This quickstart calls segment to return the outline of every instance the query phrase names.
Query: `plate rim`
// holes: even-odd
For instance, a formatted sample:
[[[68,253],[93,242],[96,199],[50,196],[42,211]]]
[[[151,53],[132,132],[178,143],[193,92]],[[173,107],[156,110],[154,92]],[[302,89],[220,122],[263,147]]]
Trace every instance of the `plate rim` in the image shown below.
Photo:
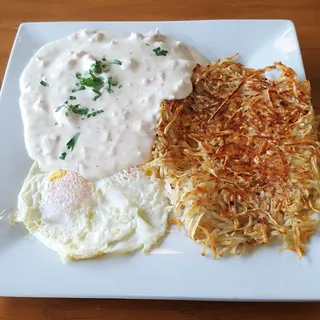
[[[174,20],[152,21],[73,21],[60,21],[52,22],[48,21],[28,22],[24,22],[19,25],[10,53],[6,69],[3,77],[2,88],[7,86],[8,76],[9,71],[13,62],[12,56],[18,41],[20,33],[29,26],[54,25],[61,25],[66,23],[75,24],[99,23],[103,24],[107,23],[124,24],[128,23],[133,24],[146,24],[151,23],[155,24],[157,23],[162,24],[175,23],[182,24],[187,23],[212,22],[212,21],[225,23],[232,22],[240,22],[244,23],[251,22],[281,22],[289,24],[293,30],[298,46],[298,55],[299,53],[303,72],[305,72],[299,41],[294,23],[290,20],[286,19],[215,19],[195,20]],[[228,298],[212,298],[204,296],[194,296],[184,297],[165,295],[139,295],[135,294],[119,295],[110,295],[106,296],[96,295],[85,296],[81,295],[80,296],[60,295],[43,295],[39,294],[21,295],[2,295],[0,288],[0,296],[23,297],[69,297],[82,298],[86,297],[91,298],[106,298],[143,299],[164,300],[168,299],[173,300],[187,300],[216,301],[319,301],[320,297],[314,297],[314,299],[294,298],[285,299],[256,297],[258,298],[232,298],[231,296]],[[3,89],[0,92],[0,107],[2,103]]]

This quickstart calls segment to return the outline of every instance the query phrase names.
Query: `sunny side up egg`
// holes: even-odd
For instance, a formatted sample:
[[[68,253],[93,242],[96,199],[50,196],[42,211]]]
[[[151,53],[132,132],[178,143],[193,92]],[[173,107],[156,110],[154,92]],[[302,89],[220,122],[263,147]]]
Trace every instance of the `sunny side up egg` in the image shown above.
[[[93,182],[88,181],[75,172],[60,169],[52,173],[45,173],[40,170],[39,165],[35,161],[23,185],[18,198],[18,211],[14,221],[24,223],[29,232],[45,245],[56,252],[63,259],[85,259],[112,252],[127,253],[141,248],[146,253],[166,232],[169,207],[168,201],[164,195],[164,186],[162,181],[153,176],[148,176],[138,167],[118,172],[110,177]]]

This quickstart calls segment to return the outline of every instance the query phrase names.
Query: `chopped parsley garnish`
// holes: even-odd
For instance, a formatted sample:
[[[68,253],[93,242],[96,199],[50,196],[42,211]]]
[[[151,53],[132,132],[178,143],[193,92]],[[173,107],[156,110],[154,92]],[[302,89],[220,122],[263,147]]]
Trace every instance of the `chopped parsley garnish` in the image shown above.
[[[93,92],[97,94],[93,99],[95,101],[102,95],[101,92],[95,89],[92,89]]]
[[[112,86],[117,86],[118,84],[118,80],[115,78],[111,76],[109,76],[107,82],[107,90],[110,94],[113,93]]]
[[[49,86],[48,83],[44,82],[46,81],[41,80],[40,83],[42,86],[47,87]]]
[[[77,132],[74,136],[74,137],[69,140],[66,145],[68,150],[74,151],[73,150],[76,144],[80,134],[80,132]],[[60,155],[59,159],[64,160],[65,160],[67,154],[68,153],[64,152]]]
[[[76,100],[76,97],[74,96],[69,96],[69,99],[72,100]]]
[[[115,59],[111,62],[113,63],[111,64],[122,65],[122,61],[118,60],[119,59]]]
[[[67,99],[64,103],[56,108],[55,112],[57,112],[62,109],[62,108],[67,107],[68,101]]]
[[[76,85],[77,85],[77,88],[72,90],[72,92],[75,92],[80,90],[84,90],[87,88],[92,88],[92,89],[96,94],[98,91],[100,95],[94,98],[95,101],[101,94],[99,90],[104,86],[105,81],[103,77],[98,77],[94,74],[96,70],[97,71],[102,72],[100,68],[101,68],[101,64],[97,62],[96,63],[92,65],[90,70],[89,71],[89,76],[87,77],[82,77],[80,73],[76,72],[76,76],[79,81]]]
[[[95,102],[102,94],[100,90],[106,85],[106,89],[110,94],[113,93],[113,87],[118,85],[118,80],[114,77],[110,75],[107,79],[101,76],[97,76],[97,74],[101,74],[103,72],[107,72],[111,70],[109,70],[110,62],[108,62],[106,58],[103,58],[94,62],[91,66],[86,76],[81,75],[78,71],[75,75],[79,82],[76,83],[76,88],[71,91],[74,92],[81,90],[85,90],[87,88],[91,88],[94,93],[96,94],[93,99]],[[122,61],[118,60],[119,59],[114,59],[111,64],[122,65]],[[77,98],[71,95],[69,100],[74,100]],[[85,115],[88,113],[80,113]],[[87,108],[82,108],[83,111]]]
[[[90,69],[91,70],[95,73],[99,74],[102,73],[103,68],[102,67],[102,62],[100,61],[95,61],[92,65]]]
[[[77,85],[78,87],[74,89],[72,89],[72,91],[73,93],[78,91],[85,90],[85,87],[83,86],[79,86],[79,83],[77,83]]]
[[[80,133],[81,132],[77,132],[74,137],[69,140],[66,145],[68,149],[69,150],[73,151],[75,145],[79,137]]]
[[[92,64],[90,69],[89,72],[90,74],[90,71],[93,72],[97,74],[101,74],[102,72],[106,72],[110,71],[110,66],[106,59],[105,58],[100,61],[98,60],[96,61]]]
[[[97,110],[99,111],[94,111],[94,112],[87,114],[87,118],[94,117],[99,114],[100,114],[104,112],[104,110]]]
[[[67,100],[64,104],[59,106],[55,111],[56,112],[57,112],[63,108],[67,108],[67,110],[69,110],[65,112],[65,116],[69,117],[68,116],[68,111],[72,111],[73,113],[81,115],[86,115],[88,113],[89,109],[87,108],[79,108],[80,104],[74,105],[72,104],[68,105],[68,101]],[[73,100],[75,99],[70,99]]]
[[[80,78],[80,87],[89,87],[94,89],[99,90],[103,87],[104,83],[104,78],[95,76],[94,73],[89,71],[90,73],[90,77],[84,78]]]
[[[70,110],[74,113],[76,114],[83,115],[87,115],[87,114],[89,110],[89,109],[85,107],[83,108],[79,108],[80,104],[76,104],[78,105],[69,105],[68,108]]]
[[[65,107],[64,103],[63,105],[60,105],[60,106],[56,108],[55,112],[57,112],[63,108]]]
[[[67,154],[68,153],[65,152],[61,153],[60,157],[59,158],[59,159],[64,160],[65,160]]]
[[[164,50],[159,47],[153,50],[157,56],[165,56],[169,53],[168,52],[167,50]]]
[[[84,116],[88,115],[89,111],[89,108],[85,107],[80,107],[80,104],[72,105],[74,104],[67,105],[68,101],[66,101],[65,104],[62,105],[58,107],[55,111],[56,112],[63,108],[66,108],[67,110],[64,115],[68,117],[68,111],[70,111],[74,113],[75,114]],[[92,108],[92,112],[89,117],[94,116],[103,112],[104,112],[103,110],[95,111],[94,112],[94,108]],[[98,94],[95,98],[94,100],[100,96],[101,96],[101,93],[98,91],[92,90]],[[82,120],[85,118],[81,118]]]

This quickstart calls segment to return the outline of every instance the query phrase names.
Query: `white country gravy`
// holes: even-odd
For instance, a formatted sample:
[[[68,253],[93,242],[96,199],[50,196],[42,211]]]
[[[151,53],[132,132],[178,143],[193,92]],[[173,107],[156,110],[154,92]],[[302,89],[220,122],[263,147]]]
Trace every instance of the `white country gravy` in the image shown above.
[[[41,169],[45,171],[52,171],[62,168],[79,172],[85,178],[93,180],[108,176],[122,169],[147,162],[150,158],[152,145],[154,141],[160,103],[165,99],[179,99],[188,96],[192,92],[191,75],[195,63],[207,63],[206,59],[180,42],[161,34],[157,31],[144,35],[132,32],[129,36],[103,31],[83,30],[74,34],[46,45],[37,52],[25,69],[20,80],[20,106],[23,120],[26,148],[31,158],[39,162]]]

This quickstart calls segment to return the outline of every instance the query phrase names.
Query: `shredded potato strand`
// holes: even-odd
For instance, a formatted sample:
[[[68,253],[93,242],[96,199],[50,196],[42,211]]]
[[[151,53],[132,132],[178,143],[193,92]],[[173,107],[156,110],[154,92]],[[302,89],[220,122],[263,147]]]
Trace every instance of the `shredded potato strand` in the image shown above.
[[[258,245],[267,244],[273,237],[281,237],[284,241],[286,249],[293,250],[301,257],[305,251],[304,246],[315,232],[319,222],[311,217],[319,208],[320,200],[319,146],[316,121],[310,99],[310,86],[308,81],[298,81],[295,72],[281,63],[259,70],[248,69],[233,61],[233,57],[202,67],[198,65],[193,72],[192,80],[194,89],[191,95],[185,99],[162,102],[160,113],[161,118],[157,128],[157,138],[154,145],[153,160],[145,165],[146,170],[155,170],[167,183],[166,192],[174,207],[174,219],[179,226],[184,225],[190,237],[204,245],[203,255],[210,247],[214,257],[223,255],[228,252],[232,254],[241,254]],[[282,72],[275,81],[267,80],[266,73],[274,68]]]

